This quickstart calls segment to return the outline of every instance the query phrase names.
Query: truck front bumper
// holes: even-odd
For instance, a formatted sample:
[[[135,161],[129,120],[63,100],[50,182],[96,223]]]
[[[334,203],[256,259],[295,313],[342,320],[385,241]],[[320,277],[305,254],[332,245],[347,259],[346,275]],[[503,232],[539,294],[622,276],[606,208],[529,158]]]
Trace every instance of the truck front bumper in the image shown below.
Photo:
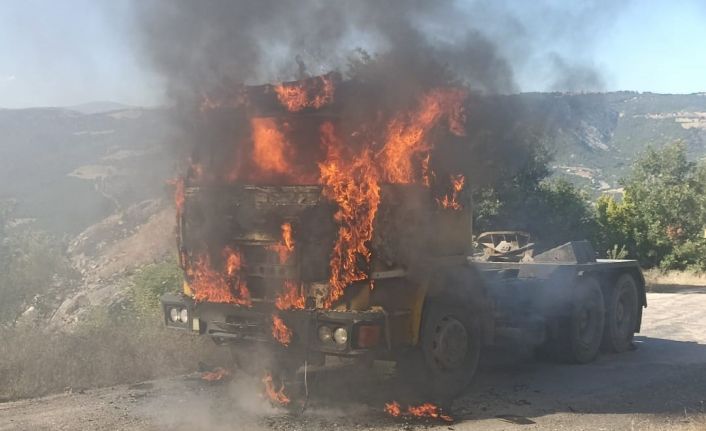
[[[166,326],[170,328],[185,330],[212,337],[216,342],[245,343],[259,342],[279,344],[272,334],[272,317],[274,313],[282,320],[292,333],[288,347],[301,348],[329,355],[347,356],[351,357],[369,354],[374,351],[390,351],[389,325],[384,311],[339,311],[315,309],[277,310],[268,305],[245,307],[231,304],[211,303],[206,302],[198,303],[183,295],[167,294],[160,297]]]

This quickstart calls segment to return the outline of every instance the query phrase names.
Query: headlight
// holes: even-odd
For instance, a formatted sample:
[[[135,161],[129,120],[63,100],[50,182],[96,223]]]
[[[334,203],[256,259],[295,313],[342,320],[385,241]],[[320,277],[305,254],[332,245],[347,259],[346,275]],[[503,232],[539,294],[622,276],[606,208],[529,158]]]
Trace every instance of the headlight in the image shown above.
[[[331,341],[332,339],[332,331],[330,327],[326,326],[320,326],[318,330],[318,335],[321,342],[326,343]]]
[[[188,310],[185,308],[180,310],[180,318],[181,322],[186,323],[188,322]]]
[[[344,328],[337,328],[334,332],[333,336],[336,343],[340,345],[342,345],[346,343],[348,339],[348,334],[346,329]]]
[[[172,307],[171,309],[170,307],[169,314],[170,319],[172,322],[176,322],[178,321],[180,317],[178,309]]]

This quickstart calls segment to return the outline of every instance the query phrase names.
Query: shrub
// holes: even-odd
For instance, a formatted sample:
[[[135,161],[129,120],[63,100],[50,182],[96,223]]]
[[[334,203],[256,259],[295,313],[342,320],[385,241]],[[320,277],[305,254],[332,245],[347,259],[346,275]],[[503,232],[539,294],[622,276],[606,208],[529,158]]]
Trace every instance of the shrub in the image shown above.
[[[660,150],[650,149],[636,163],[630,176],[624,181],[625,193],[621,201],[609,196],[603,196],[597,201],[596,218],[599,229],[599,242],[602,247],[610,247],[616,243],[625,245],[631,257],[635,257],[646,267],[658,266],[663,269],[690,269],[702,271],[706,270],[706,243],[702,237],[704,223],[706,219],[706,165],[689,161],[683,143],[675,143]]]
[[[136,382],[195,371],[200,360],[214,364],[228,364],[225,349],[218,348],[211,340],[185,332],[167,329],[159,317],[155,316],[134,319],[127,316],[120,317],[105,311],[95,311],[87,322],[80,323],[72,333],[50,333],[29,327],[7,328],[0,330],[0,337],[3,341],[0,345],[0,400],[33,397],[62,391],[68,388],[78,389]]]
[[[132,279],[132,286],[130,290],[130,295],[134,308],[138,313],[147,315],[154,314],[159,312],[159,297],[168,292],[179,292],[183,283],[183,273],[174,260],[170,260],[165,262],[148,265],[144,267],[135,274]]]
[[[42,302],[36,300],[48,291],[53,285],[69,283],[74,275],[60,243],[47,233],[37,230],[29,223],[19,223],[11,219],[11,210],[6,206],[0,208],[0,299],[0,323],[13,322],[19,314],[31,304],[41,306]]]

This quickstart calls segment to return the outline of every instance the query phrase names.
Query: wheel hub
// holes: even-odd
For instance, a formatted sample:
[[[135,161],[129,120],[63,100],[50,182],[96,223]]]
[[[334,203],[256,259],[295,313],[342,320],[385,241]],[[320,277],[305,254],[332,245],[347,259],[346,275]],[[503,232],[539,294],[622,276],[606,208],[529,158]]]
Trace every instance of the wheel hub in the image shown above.
[[[455,318],[447,316],[439,322],[435,329],[435,335],[433,340],[432,353],[434,361],[440,368],[449,370],[461,367],[468,352],[468,334],[464,325]]]

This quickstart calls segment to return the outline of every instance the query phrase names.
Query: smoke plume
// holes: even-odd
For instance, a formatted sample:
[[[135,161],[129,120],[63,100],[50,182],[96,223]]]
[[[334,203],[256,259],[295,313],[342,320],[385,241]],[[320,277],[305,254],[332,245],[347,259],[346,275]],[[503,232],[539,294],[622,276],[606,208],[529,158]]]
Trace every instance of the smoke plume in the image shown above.
[[[443,26],[448,15],[464,16],[471,22],[472,18],[453,1],[388,0],[381,2],[371,0],[322,2],[317,0],[286,0],[238,1],[216,0],[202,2],[153,0],[136,3],[140,37],[145,54],[156,70],[168,78],[169,94],[178,99],[210,90],[226,81],[252,83],[273,82],[298,78],[303,74],[318,75],[332,70],[345,68],[351,57],[364,51],[376,55],[390,55],[402,66],[410,65],[420,67],[433,63],[446,66],[478,92],[508,92],[515,89],[510,65],[499,55],[495,45],[472,27],[451,39],[435,34],[434,29]],[[421,79],[413,76],[415,69],[400,69],[396,78],[400,80]]]

